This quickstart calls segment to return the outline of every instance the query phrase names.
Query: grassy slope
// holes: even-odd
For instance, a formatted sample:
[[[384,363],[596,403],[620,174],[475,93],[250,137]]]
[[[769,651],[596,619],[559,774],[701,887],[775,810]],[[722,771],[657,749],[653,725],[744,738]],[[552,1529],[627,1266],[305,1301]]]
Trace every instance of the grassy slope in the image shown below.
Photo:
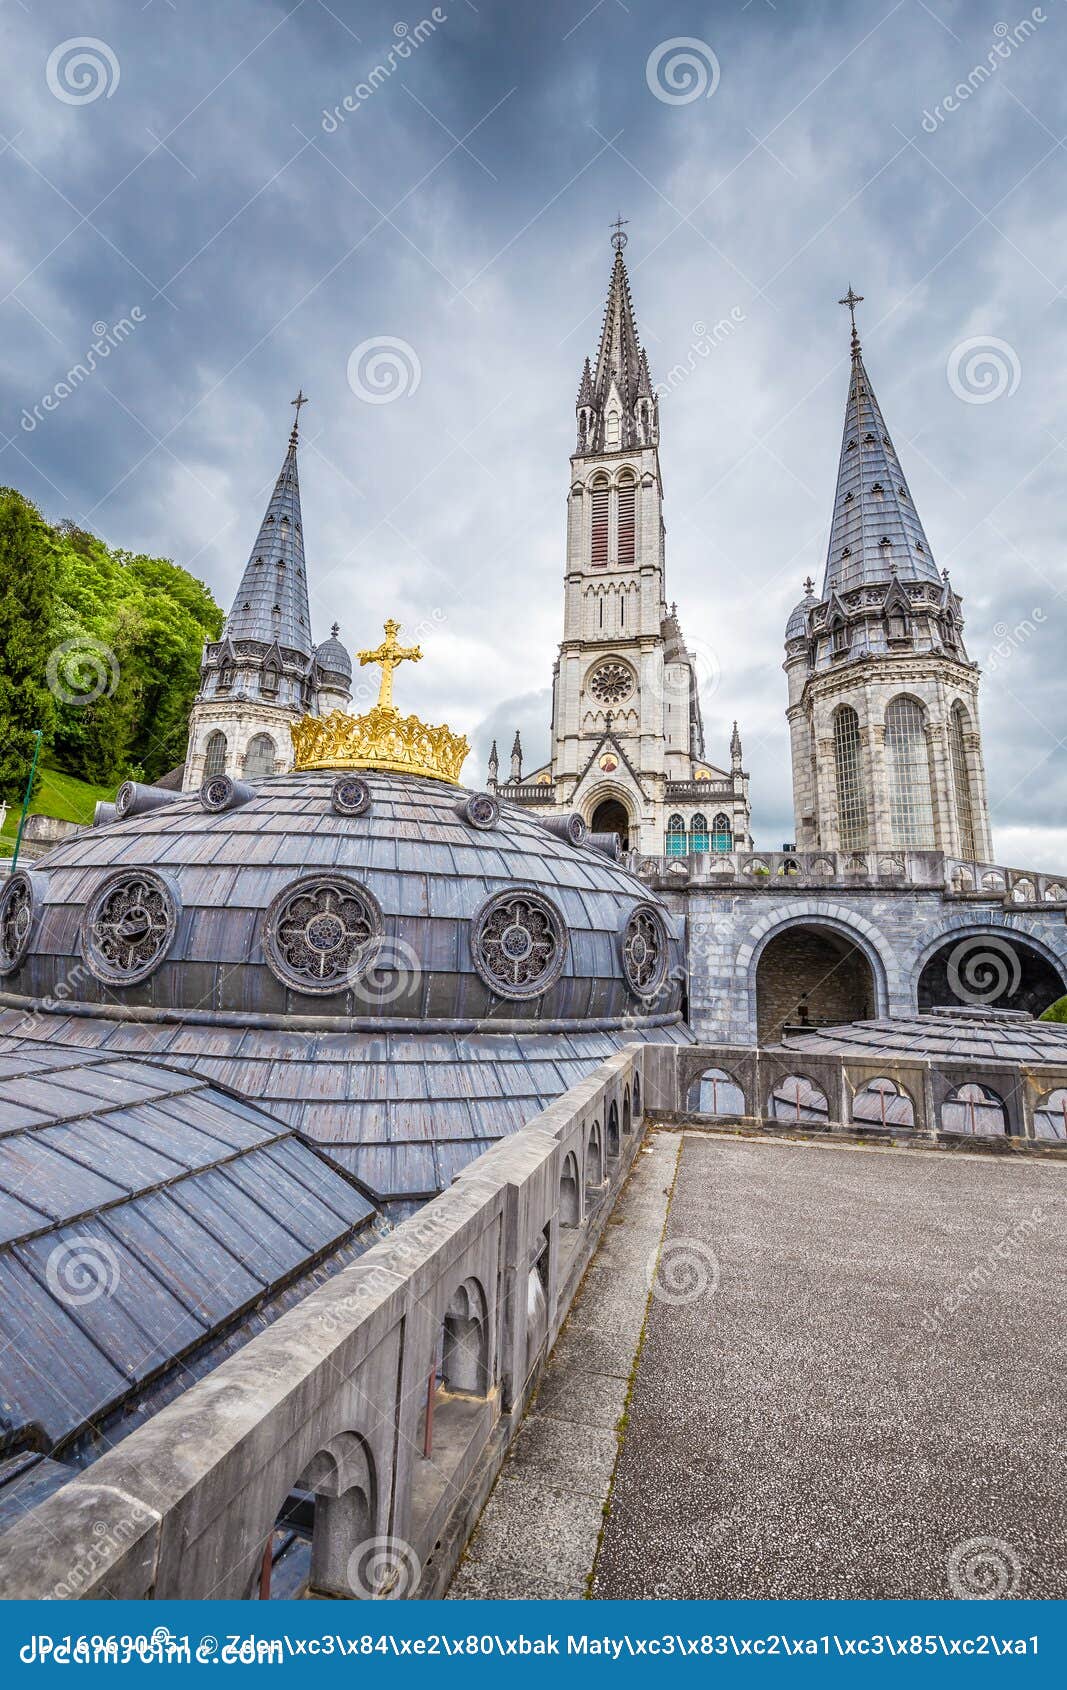
[[[98,800],[111,801],[115,795],[116,787],[94,786],[54,769],[42,768],[38,790],[30,805],[30,814],[40,813],[83,824],[92,823],[95,805]],[[19,805],[10,805],[0,836],[0,855],[11,855],[18,826],[20,810]]]

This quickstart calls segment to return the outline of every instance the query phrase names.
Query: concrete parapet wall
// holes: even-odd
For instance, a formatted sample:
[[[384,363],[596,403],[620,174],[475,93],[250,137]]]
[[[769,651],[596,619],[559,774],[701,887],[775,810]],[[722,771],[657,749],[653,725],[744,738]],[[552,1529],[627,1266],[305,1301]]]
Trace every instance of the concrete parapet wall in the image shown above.
[[[278,1515],[294,1492],[315,1496],[311,1584],[326,1596],[436,1595],[444,1588],[504,1454],[640,1141],[646,1079],[663,1071],[662,1048],[637,1044],[619,1052],[521,1129],[469,1165],[452,1186],[82,1473],[27,1513],[0,1540],[0,1596],[7,1598],[220,1598],[253,1596]]]

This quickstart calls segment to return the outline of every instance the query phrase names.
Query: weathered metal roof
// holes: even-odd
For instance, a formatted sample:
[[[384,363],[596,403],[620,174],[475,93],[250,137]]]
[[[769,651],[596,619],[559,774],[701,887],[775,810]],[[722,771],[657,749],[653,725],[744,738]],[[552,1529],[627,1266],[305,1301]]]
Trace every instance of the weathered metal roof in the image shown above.
[[[224,1332],[238,1345],[252,1334],[239,1323],[333,1252],[353,1242],[375,1212],[366,1198],[285,1124],[198,1076],[150,1061],[6,1041],[0,1057],[0,1343],[3,1359],[0,1393],[0,1445],[53,1450],[101,1419],[182,1358],[185,1362]]]
[[[770,1051],[793,1051],[870,1058],[912,1058],[920,1060],[973,1057],[976,1061],[1053,1065],[1067,1069],[1067,1026],[1031,1018],[1023,1012],[986,1012],[977,1009],[937,1011],[898,1018],[884,1018],[790,1034],[777,1045],[766,1047]]]

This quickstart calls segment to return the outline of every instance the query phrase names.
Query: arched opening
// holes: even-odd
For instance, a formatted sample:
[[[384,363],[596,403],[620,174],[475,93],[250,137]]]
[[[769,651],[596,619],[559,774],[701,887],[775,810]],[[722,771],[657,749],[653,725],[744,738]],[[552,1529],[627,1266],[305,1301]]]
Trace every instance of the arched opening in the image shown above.
[[[1037,1139],[1067,1141],[1067,1089],[1057,1088],[1041,1101],[1034,1115],[1034,1130]]]
[[[373,1455],[365,1439],[354,1433],[343,1433],[317,1454],[300,1479],[295,1491],[313,1495],[312,1533],[309,1589],[320,1596],[372,1599],[380,1594],[378,1578],[389,1569],[362,1567],[353,1552],[368,1545],[375,1536],[377,1498]],[[284,1585],[271,1594],[284,1595]]]
[[[867,1019],[877,1012],[877,994],[871,963],[857,944],[833,928],[815,924],[791,926],[770,937],[760,956],[756,973],[757,1032],[760,1043],[776,1043],[786,1032]]]
[[[903,694],[888,705],[885,716],[885,761],[889,787],[891,844],[898,848],[932,849],[935,845],[934,818],[929,756],[926,734],[926,713],[917,699]]]
[[[668,818],[665,841],[665,850],[668,857],[685,855],[687,848],[687,837],[685,821],[681,814],[675,813]]]
[[[617,560],[620,567],[632,569],[635,559],[636,482],[632,475],[625,473],[619,478],[617,501]]]
[[[624,1136],[630,1133],[632,1129],[631,1107],[630,1092],[628,1087],[624,1091],[622,1118],[622,1126]]]
[[[916,1001],[921,1012],[940,1006],[1024,1010],[1037,1017],[1067,991],[1063,975],[1039,950],[1011,934],[979,931],[944,943],[929,957],[919,977]]]
[[[448,1392],[484,1397],[488,1392],[488,1329],[484,1294],[476,1279],[466,1280],[457,1288],[450,1301],[443,1320],[442,1331],[440,1376],[443,1389]]]
[[[1003,1100],[993,1089],[979,1083],[966,1083],[949,1092],[941,1107],[941,1130],[947,1132],[983,1136],[994,1136],[1007,1133],[1007,1118]]]
[[[225,734],[217,730],[208,735],[205,750],[204,773],[206,779],[224,774],[226,770],[227,742]]]
[[[276,766],[276,748],[273,740],[267,733],[260,733],[253,736],[249,743],[244,756],[243,767],[244,775],[250,779],[270,777],[274,774]]]
[[[911,1098],[903,1087],[891,1079],[879,1077],[869,1081],[854,1094],[852,1113],[852,1122],[882,1126],[914,1127],[914,1108]]]
[[[593,567],[606,567],[608,562],[609,516],[609,484],[606,476],[600,476],[592,483],[590,505],[590,562]]]
[[[620,1150],[619,1115],[616,1100],[610,1103],[607,1119],[607,1154],[610,1159],[618,1158]]]
[[[600,802],[594,810],[590,825],[593,832],[609,833],[614,832],[618,834],[624,850],[629,849],[629,839],[630,819],[624,803],[615,798],[609,798]]]
[[[698,812],[693,815],[690,822],[690,850],[694,852],[707,852],[710,847],[710,840],[707,819],[703,813]]]
[[[641,1088],[641,1078],[639,1072],[635,1068],[633,1082],[633,1118],[635,1122],[640,1122],[642,1115]]]
[[[968,759],[967,737],[970,730],[970,722],[963,705],[958,702],[952,706],[949,736],[954,788],[955,792],[961,856],[970,861],[977,860],[976,832],[972,788]]]
[[[578,1167],[576,1158],[573,1152],[565,1156],[560,1181],[559,1212],[560,1227],[568,1228],[578,1227],[580,1221],[580,1197]]]
[[[793,1123],[810,1122],[827,1122],[829,1118],[828,1100],[823,1092],[806,1077],[790,1074],[776,1083],[768,1099],[768,1113],[772,1119]]]
[[[599,1122],[595,1122],[590,1130],[586,1154],[586,1193],[596,1193],[604,1182],[603,1148]]]
[[[695,1113],[717,1116],[743,1116],[745,1112],[744,1094],[732,1076],[724,1070],[710,1067],[691,1084],[687,1098],[687,1108]]]

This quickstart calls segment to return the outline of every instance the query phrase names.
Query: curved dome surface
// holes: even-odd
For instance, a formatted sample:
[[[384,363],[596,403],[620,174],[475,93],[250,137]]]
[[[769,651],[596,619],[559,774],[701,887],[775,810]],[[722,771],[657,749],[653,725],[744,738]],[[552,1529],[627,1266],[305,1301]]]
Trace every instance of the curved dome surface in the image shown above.
[[[269,778],[245,802],[211,812],[195,794],[74,837],[18,877],[0,901],[0,1034],[180,1062],[270,1109],[315,1142],[380,1201],[421,1199],[447,1186],[457,1171],[492,1141],[514,1130],[623,1043],[646,1037],[688,1040],[679,1010],[684,971],[680,922],[634,877],[591,847],[573,845],[520,809],[432,780],[370,770],[351,775],[306,771]]]
[[[335,636],[331,636],[316,647],[314,656],[319,668],[325,672],[341,675],[350,680],[353,672],[351,656],[340,640]]]
[[[813,594],[809,594],[796,605],[788,618],[784,637],[786,641],[806,635],[808,624],[808,615],[816,601]]]

